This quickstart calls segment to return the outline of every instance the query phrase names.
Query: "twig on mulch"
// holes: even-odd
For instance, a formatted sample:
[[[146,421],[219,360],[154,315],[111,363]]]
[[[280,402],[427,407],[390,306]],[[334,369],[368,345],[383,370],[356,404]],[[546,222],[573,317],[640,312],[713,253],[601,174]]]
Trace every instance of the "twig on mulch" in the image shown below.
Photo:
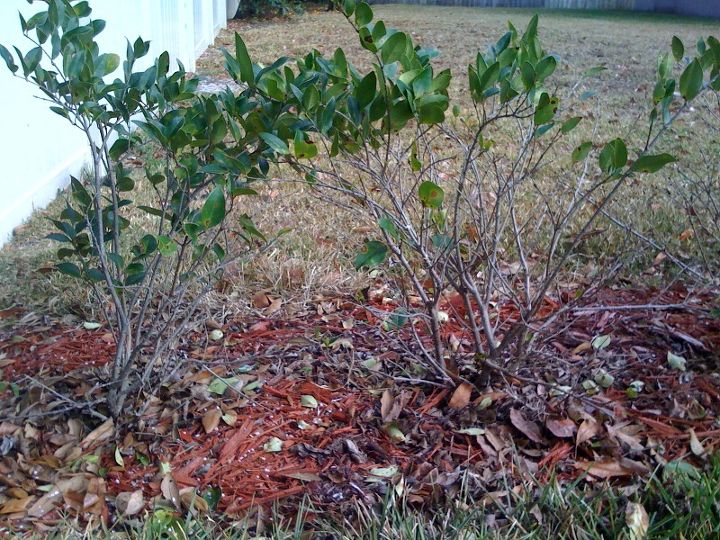
[[[571,312],[577,315],[599,313],[609,311],[637,311],[650,310],[654,311],[675,310],[693,311],[699,313],[709,313],[709,310],[692,306],[686,303],[678,303],[674,304],[649,304],[627,305],[603,306],[582,307],[572,309]]]

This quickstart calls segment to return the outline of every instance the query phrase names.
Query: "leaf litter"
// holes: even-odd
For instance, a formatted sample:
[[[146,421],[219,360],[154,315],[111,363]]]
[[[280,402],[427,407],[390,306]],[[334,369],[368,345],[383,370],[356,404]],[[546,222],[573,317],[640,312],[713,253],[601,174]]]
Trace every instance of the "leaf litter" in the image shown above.
[[[534,357],[517,375],[539,381],[534,385],[509,377],[478,397],[466,382],[446,389],[424,382],[399,382],[410,367],[408,334],[401,328],[388,329],[381,313],[392,313],[396,306],[385,298],[373,298],[364,307],[338,296],[287,319],[273,318],[226,323],[222,341],[207,341],[200,333],[188,335],[177,353],[185,359],[185,372],[158,396],[145,396],[143,416],[121,425],[88,414],[89,409],[69,407],[67,401],[102,402],[102,369],[113,353],[112,339],[102,329],[70,328],[54,322],[0,329],[0,367],[4,386],[0,427],[0,517],[14,523],[54,523],[65,511],[88,520],[92,515],[108,523],[163,504],[174,512],[219,512],[240,517],[259,507],[280,503],[291,511],[306,494],[320,510],[341,512],[357,500],[380,501],[390,486],[401,485],[410,504],[427,505],[456,493],[463,481],[477,498],[523,481],[525,470],[542,479],[631,482],[657,468],[680,462],[699,467],[720,444],[717,416],[720,394],[716,351],[720,350],[720,322],[708,314],[713,298],[707,295],[685,309],[591,310],[561,313],[545,340],[538,341]],[[688,292],[678,288],[660,293],[654,290],[599,290],[586,306],[602,306],[685,302]],[[465,369],[466,327],[453,314],[442,327],[460,371]],[[627,523],[640,534],[647,525],[643,508],[628,506]],[[582,398],[582,381],[602,378],[595,396]],[[547,317],[559,312],[563,302],[548,299]],[[571,387],[576,394],[552,393],[553,384]],[[512,323],[513,312],[500,305],[497,315]],[[683,358],[685,371],[678,369],[675,357]]]

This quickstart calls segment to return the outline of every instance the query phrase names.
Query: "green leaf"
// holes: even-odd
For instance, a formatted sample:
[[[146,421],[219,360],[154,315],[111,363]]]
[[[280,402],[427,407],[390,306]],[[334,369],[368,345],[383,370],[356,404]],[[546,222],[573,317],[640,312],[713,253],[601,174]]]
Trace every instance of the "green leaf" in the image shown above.
[[[35,71],[35,69],[38,65],[42,57],[42,47],[35,47],[28,52],[25,56],[23,62],[23,68],[25,76],[27,76],[31,73]]]
[[[283,444],[282,440],[276,437],[271,437],[263,446],[263,450],[268,453],[273,453],[282,452]]]
[[[244,42],[238,33],[235,33],[236,58],[239,65],[241,81],[246,83],[249,87],[254,88],[255,86],[255,78],[251,60]]]
[[[602,171],[608,173],[624,167],[626,165],[628,157],[627,148],[623,140],[618,138],[606,144],[599,156],[599,165]]]
[[[76,265],[72,263],[68,262],[62,262],[55,265],[56,269],[62,273],[73,277],[80,278],[82,274],[80,268]]]
[[[456,430],[456,433],[469,435],[471,436],[475,436],[484,435],[486,432],[486,430],[482,428],[476,427],[469,427],[471,428],[467,428]]]
[[[420,123],[429,125],[441,123],[445,120],[444,112],[448,106],[448,97],[441,94],[428,95],[423,96],[415,100],[415,104],[418,114],[418,119]]]
[[[225,196],[222,188],[217,186],[210,194],[204,204],[200,214],[200,218],[202,225],[206,228],[214,227],[222,222],[225,217],[226,213]]]
[[[317,147],[313,142],[309,143],[305,142],[303,132],[297,131],[295,136],[294,143],[294,150],[295,156],[299,159],[311,159],[317,155],[318,151]]]
[[[355,89],[355,96],[358,102],[359,109],[363,109],[375,99],[376,95],[377,78],[375,72],[371,71],[360,82]]]
[[[604,66],[595,66],[587,70],[582,73],[582,76],[587,78],[595,76],[607,70],[608,69]]]
[[[354,12],[356,7],[356,3],[355,0],[344,0],[342,5],[344,14],[348,17],[352,16]]]
[[[308,408],[314,409],[318,409],[318,403],[315,397],[311,395],[302,395],[300,401],[301,406]]]
[[[170,237],[163,235],[157,237],[158,243],[158,250],[162,256],[167,257],[173,255],[177,251],[178,247],[176,243],[172,241]]]
[[[374,468],[369,471],[372,476],[383,478],[390,478],[397,474],[399,470],[397,465],[391,465],[388,467]]]
[[[423,206],[429,208],[438,208],[442,205],[444,198],[444,191],[436,184],[430,181],[424,181],[419,187],[418,191],[420,200]]]
[[[290,153],[287,144],[278,137],[271,133],[264,132],[260,133],[260,137],[264,140],[267,145],[271,147],[274,151],[280,154],[286,155]]]
[[[386,259],[388,255],[388,247],[382,242],[371,240],[373,241],[367,241],[363,249],[356,257],[354,261],[354,268],[359,269],[365,267],[377,266],[383,263]]]
[[[201,495],[204,500],[208,503],[208,507],[212,510],[215,510],[221,498],[222,494],[222,490],[218,487],[208,487]]]
[[[684,46],[681,40],[677,36],[673,36],[671,43],[671,47],[673,55],[676,61],[680,61],[684,56]]]
[[[592,339],[591,344],[594,349],[598,351],[604,349],[610,345],[611,341],[611,337],[608,335],[597,335]]]
[[[561,133],[566,134],[573,130],[579,123],[583,119],[580,117],[573,117],[564,122],[561,127]]]
[[[402,60],[405,55],[408,40],[406,34],[402,32],[397,32],[389,37],[384,43],[381,48],[381,56],[383,63],[390,63]]]
[[[671,57],[668,53],[666,53],[659,56],[657,62],[657,71],[659,79],[663,81],[669,77],[671,73],[672,68],[672,64]]]
[[[699,60],[696,58],[689,64],[683,72],[680,78],[679,89],[681,94],[686,101],[689,101],[695,98],[701,91],[703,84],[703,77],[704,75],[702,66]]]
[[[678,161],[675,157],[666,153],[656,155],[646,155],[639,158],[632,165],[631,170],[646,173],[653,173],[658,171],[666,165]]]
[[[236,377],[226,378],[216,377],[208,386],[208,391],[215,394],[219,395],[223,395],[229,387],[236,387],[240,381]]]
[[[686,371],[686,359],[683,357],[675,354],[668,350],[667,355],[667,360],[669,365],[674,369],[681,371]]]
[[[520,67],[521,77],[526,90],[528,90],[534,86],[536,79],[536,74],[535,70],[531,64],[526,61]]]
[[[363,1],[358,4],[355,10],[355,21],[358,26],[365,26],[372,21],[373,15],[372,9],[370,7],[367,3]]]
[[[0,55],[5,62],[9,70],[13,73],[17,72],[18,68],[14,61],[14,59],[9,50],[2,45],[0,45]]]
[[[120,57],[116,54],[102,54],[98,59],[98,65],[96,69],[96,73],[101,77],[110,74],[116,70],[120,63]]]
[[[116,161],[129,149],[130,143],[128,139],[123,138],[119,138],[115,142],[110,149],[109,153],[111,158]]]
[[[548,77],[555,71],[557,64],[557,60],[552,56],[545,56],[535,67],[535,71],[537,76],[537,80],[541,82]]]
[[[587,157],[593,146],[592,142],[587,141],[582,143],[572,151],[572,161],[575,162],[583,161]]]

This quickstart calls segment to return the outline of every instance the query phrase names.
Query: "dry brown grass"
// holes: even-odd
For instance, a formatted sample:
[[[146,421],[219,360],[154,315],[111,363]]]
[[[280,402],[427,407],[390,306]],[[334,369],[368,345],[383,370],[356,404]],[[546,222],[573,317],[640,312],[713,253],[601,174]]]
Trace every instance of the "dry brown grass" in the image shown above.
[[[568,111],[580,112],[587,117],[563,150],[585,137],[602,140],[610,135],[636,138],[638,118],[644,118],[658,52],[668,50],[671,37],[678,34],[690,46],[698,37],[719,32],[716,24],[696,19],[570,12],[542,12],[539,31],[547,50],[562,59],[554,78]],[[326,290],[354,291],[367,279],[352,270],[351,259],[367,234],[366,225],[354,216],[318,202],[307,187],[291,186],[281,182],[266,186],[260,197],[243,200],[241,210],[252,215],[262,230],[271,234],[290,228],[271,251],[250,262],[235,267],[228,277],[228,286],[210,302],[210,308],[233,312],[247,308],[253,293],[264,290],[283,297],[289,306]],[[389,25],[410,32],[418,43],[439,49],[438,68],[450,68],[455,76],[450,96],[468,108],[465,70],[478,52],[503,34],[510,18],[519,29],[532,17],[532,11],[385,5],[374,7],[375,13]],[[254,59],[267,64],[280,56],[300,56],[314,48],[329,55],[339,46],[359,68],[368,68],[371,58],[356,44],[356,36],[339,13],[316,11],[289,19],[253,22],[233,21],[199,61],[199,75],[223,76],[221,47],[232,48],[235,30],[243,36]],[[72,310],[85,315],[89,305],[81,287],[57,275],[36,272],[52,260],[53,244],[41,238],[51,229],[44,217],[58,213],[61,204],[57,201],[46,210],[37,213],[0,254],[0,308],[12,305],[25,305],[31,309],[61,312]],[[673,239],[683,228],[673,208],[651,206],[651,201],[661,201],[668,176],[662,176],[635,185],[635,193],[619,202],[614,211],[630,217],[635,226]],[[667,146],[691,163],[697,159],[698,141],[717,145],[717,135],[691,115],[677,125]],[[613,252],[623,246],[629,250],[624,232],[616,232],[592,248],[598,253]],[[572,91],[582,72],[599,64],[608,67],[604,73]],[[592,89],[597,95],[587,101],[578,100],[578,93]],[[562,166],[562,159],[549,169],[548,182],[554,182],[553,171]],[[292,179],[291,174],[278,170],[278,179]]]

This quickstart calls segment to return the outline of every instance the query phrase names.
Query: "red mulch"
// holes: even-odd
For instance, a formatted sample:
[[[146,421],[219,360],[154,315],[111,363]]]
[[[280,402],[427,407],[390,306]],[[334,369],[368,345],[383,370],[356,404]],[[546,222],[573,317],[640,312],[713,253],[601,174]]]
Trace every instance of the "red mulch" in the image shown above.
[[[395,307],[378,301],[370,308],[337,301],[336,311],[320,310],[287,321],[263,320],[250,325],[227,326],[224,346],[188,341],[183,350],[191,357],[213,360],[213,373],[232,374],[234,363],[282,364],[279,368],[259,374],[264,384],[246,397],[230,396],[203,398],[187,392],[188,384],[177,383],[190,409],[179,415],[181,396],[155,405],[143,421],[144,431],[116,434],[117,446],[122,449],[124,466],[117,465],[111,445],[101,458],[110,494],[142,489],[147,498],[160,495],[159,461],[169,461],[177,487],[219,487],[223,495],[217,508],[229,514],[240,514],[252,506],[309,495],[320,508],[367,496],[389,479],[371,474],[394,466],[405,479],[410,500],[421,502],[457,484],[462,471],[470,471],[490,487],[502,474],[523,475],[523,469],[545,478],[553,470],[563,479],[577,478],[587,467],[610,461],[618,465],[618,478],[652,470],[654,449],[663,446],[663,460],[688,459],[703,462],[689,451],[690,427],[710,454],[720,448],[718,353],[720,346],[720,320],[706,314],[716,299],[709,295],[696,297],[692,309],[578,312],[561,315],[547,334],[555,336],[538,345],[544,352],[518,375],[546,377],[577,387],[600,367],[615,377],[615,383],[597,398],[616,412],[611,416],[564,397],[554,398],[518,380],[505,381],[491,396],[493,405],[482,411],[472,406],[458,411],[447,407],[452,389],[435,389],[423,384],[400,386],[394,393],[404,404],[395,424],[407,440],[392,440],[380,417],[380,398],[360,386],[386,388],[393,385],[379,373],[369,373],[364,385],[345,384],[345,374],[356,361],[371,357],[401,362],[410,343],[400,346],[398,334],[383,332],[378,311],[392,311]],[[23,375],[61,375],[102,365],[112,356],[112,337],[102,331],[56,328],[24,332],[21,340],[11,338],[0,344],[4,380],[18,380]],[[688,294],[680,288],[668,291],[602,290],[584,304],[595,306],[682,303]],[[572,418],[578,425],[595,416],[600,427],[592,445],[553,435],[544,423],[550,418]],[[238,415],[233,426],[223,422],[207,434],[201,421],[206,410],[219,406]],[[317,344],[316,335],[352,340],[352,352]],[[514,408],[542,432],[538,441],[509,417]],[[685,373],[669,368],[666,357],[668,350],[687,357],[689,370]],[[596,354],[586,345],[597,334],[608,334],[613,341],[606,351]],[[466,330],[455,317],[444,328],[447,339],[451,334],[462,343]],[[632,381],[643,381],[646,389],[632,400],[624,391]],[[274,436],[282,441],[281,452],[268,452],[263,447]],[[319,402],[316,409],[301,405],[301,395],[311,395]],[[609,433],[627,425],[633,429],[625,439]],[[485,427],[480,436],[457,433],[464,428]],[[309,362],[310,371],[301,377],[295,370],[299,362]],[[39,453],[55,451],[49,440],[41,441]],[[545,316],[561,307],[548,299]],[[142,465],[138,454],[149,454],[150,465]],[[479,405],[485,396],[473,395],[472,404]],[[202,379],[202,367],[189,372]],[[511,310],[498,315],[511,321]]]

